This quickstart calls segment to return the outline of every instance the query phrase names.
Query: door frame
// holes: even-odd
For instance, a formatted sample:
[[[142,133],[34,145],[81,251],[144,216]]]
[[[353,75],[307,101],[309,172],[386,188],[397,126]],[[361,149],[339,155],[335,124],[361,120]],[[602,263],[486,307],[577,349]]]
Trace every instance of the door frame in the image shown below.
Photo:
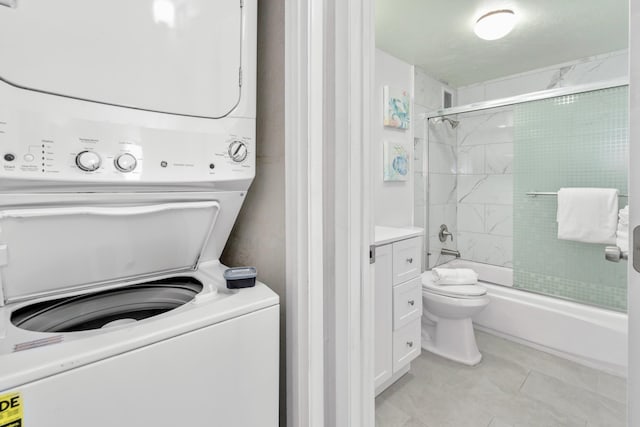
[[[285,5],[285,249],[286,269],[285,275],[286,301],[286,339],[287,425],[291,427],[324,427],[324,409],[323,386],[324,377],[323,280],[323,208],[322,187],[323,175],[322,142],[324,128],[322,123],[323,14],[322,2],[318,0],[286,0]]]
[[[370,102],[372,97],[375,44],[373,0],[285,0],[285,149],[286,257],[287,425],[291,427],[352,426],[374,426],[373,347],[373,291],[369,247],[373,240],[372,203]]]
[[[372,334],[371,269],[366,267],[362,249],[374,240],[370,214],[356,230],[352,221],[372,206],[370,131],[371,119],[366,111],[372,90],[371,78],[375,41],[374,7],[371,0],[332,1],[333,16],[329,15],[332,25],[327,25],[326,6],[319,0],[286,0],[285,9],[285,111],[287,256],[286,286],[287,292],[287,420],[290,427],[325,426],[325,414],[336,414],[337,425],[373,426],[373,375],[372,350],[367,348]],[[342,303],[334,320],[346,320],[347,339],[335,347],[336,360],[347,374],[341,386],[346,386],[347,405],[340,410],[334,401],[325,403],[324,360],[325,343],[324,316],[324,239],[327,235],[336,246],[341,242],[349,255],[350,274],[344,276],[344,266],[335,272],[335,279],[344,279],[347,292],[339,298]],[[640,168],[633,168],[631,163],[640,163],[640,146],[634,143],[640,136],[640,122],[631,118],[640,116],[640,58],[640,4],[630,1],[630,86],[630,143],[629,168],[630,226],[640,226]],[[640,339],[631,339],[640,336],[640,273],[633,270],[633,249],[629,257],[628,303],[629,323],[628,425],[640,424],[640,362]],[[323,120],[324,100],[327,89],[324,72],[327,54],[339,51],[335,61],[335,87],[348,88],[347,121],[339,129],[335,122]],[[357,185],[362,185],[362,197],[350,201],[346,214],[341,210],[330,227],[323,226],[325,205],[323,197],[327,172],[335,179],[356,179],[346,182],[346,195],[354,196]],[[338,147],[349,154],[346,170],[331,169],[323,155],[322,144],[326,135],[348,139]],[[370,161],[359,163],[356,157],[359,147],[361,158]],[[359,258],[361,268],[352,268]],[[342,199],[334,197],[331,206]]]

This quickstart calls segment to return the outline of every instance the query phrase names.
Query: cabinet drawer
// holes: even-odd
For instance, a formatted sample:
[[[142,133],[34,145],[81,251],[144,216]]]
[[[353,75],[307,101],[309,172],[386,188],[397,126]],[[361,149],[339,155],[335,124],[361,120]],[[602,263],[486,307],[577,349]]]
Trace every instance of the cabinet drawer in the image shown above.
[[[394,285],[404,282],[420,275],[421,264],[420,257],[422,242],[421,237],[417,237],[397,242],[393,244],[393,281]]]
[[[421,323],[420,319],[417,319],[400,329],[394,332],[393,337],[393,372],[395,373],[414,359],[421,353]]]
[[[422,314],[422,293],[421,278],[417,277],[403,284],[393,287],[393,320],[394,330],[397,330],[408,324],[414,320],[420,318]]]

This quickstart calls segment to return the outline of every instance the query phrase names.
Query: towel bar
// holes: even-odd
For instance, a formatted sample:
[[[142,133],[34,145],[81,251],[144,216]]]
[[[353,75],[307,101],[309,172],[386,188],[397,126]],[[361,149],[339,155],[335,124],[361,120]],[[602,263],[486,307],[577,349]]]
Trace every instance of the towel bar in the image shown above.
[[[527,192],[526,195],[530,197],[545,196],[557,196],[558,193],[556,192]],[[628,197],[628,195],[620,194],[619,193],[619,197]]]

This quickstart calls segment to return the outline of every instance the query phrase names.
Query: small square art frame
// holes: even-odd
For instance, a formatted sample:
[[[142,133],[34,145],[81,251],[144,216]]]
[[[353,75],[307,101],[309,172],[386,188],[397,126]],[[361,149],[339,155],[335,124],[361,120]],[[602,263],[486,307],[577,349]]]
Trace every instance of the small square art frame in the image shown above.
[[[407,181],[410,171],[410,153],[406,146],[400,143],[385,141],[383,144],[383,180],[387,182],[394,181]]]
[[[383,100],[384,110],[383,123],[385,127],[407,130],[410,126],[410,97],[408,91],[387,86],[383,86]]]

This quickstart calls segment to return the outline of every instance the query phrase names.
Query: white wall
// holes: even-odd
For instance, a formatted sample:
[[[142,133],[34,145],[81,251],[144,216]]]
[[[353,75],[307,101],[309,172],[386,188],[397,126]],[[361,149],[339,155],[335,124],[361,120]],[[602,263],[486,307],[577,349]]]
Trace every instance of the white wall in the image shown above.
[[[414,67],[376,48],[375,71],[375,80],[373,102],[373,119],[374,127],[372,144],[374,148],[375,162],[373,166],[375,208],[374,215],[375,225],[398,226],[413,225],[413,180],[413,172],[409,174],[408,180],[403,182],[383,182],[383,142],[388,141],[401,143],[406,146],[410,154],[410,159],[413,159],[413,135],[416,122],[413,116],[410,129],[406,130],[387,128],[383,127],[383,85],[407,90],[413,95],[413,87]],[[410,167],[412,172],[414,167],[413,162]]]
[[[458,88],[458,105],[465,105],[481,101],[497,99],[560,87],[565,87],[624,78],[628,77],[628,50],[622,50],[547,67],[496,79]]]
[[[222,262],[230,266],[252,265],[257,267],[259,279],[264,282],[280,296],[281,323],[280,404],[281,425],[285,425],[286,418],[285,401],[285,329],[285,198],[284,77],[284,0],[271,0],[260,3],[258,13],[258,63],[257,84],[256,175],[221,258]]]
[[[442,108],[443,91],[446,90],[452,94],[452,105],[455,106],[458,104],[457,97],[457,90],[450,86],[432,77],[419,68],[415,68],[415,73],[414,94],[415,110],[416,114],[426,113],[438,110]],[[424,132],[417,132],[423,128],[416,126],[415,136],[426,138]]]

